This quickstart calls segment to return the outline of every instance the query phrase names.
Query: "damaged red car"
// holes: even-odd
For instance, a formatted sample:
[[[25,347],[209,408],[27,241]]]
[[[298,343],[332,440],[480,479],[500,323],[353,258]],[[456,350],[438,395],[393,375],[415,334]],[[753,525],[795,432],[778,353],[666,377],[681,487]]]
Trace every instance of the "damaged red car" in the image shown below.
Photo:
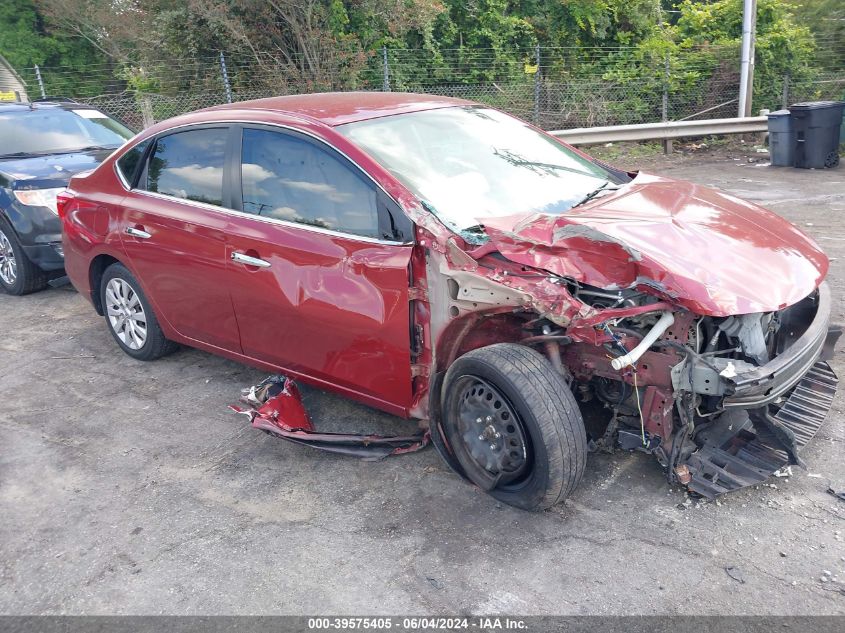
[[[581,480],[589,450],[628,449],[653,454],[670,479],[707,498],[759,482],[787,464],[801,464],[801,449],[824,421],[839,382],[827,363],[840,330],[831,326],[827,259],[815,243],[791,224],[761,207],[704,186],[611,168],[508,114],[466,101],[422,95],[387,93],[348,93],[282,97],[215,107],[175,118],[148,128],[89,174],[76,176],[59,202],[67,273],[76,288],[92,301],[119,346],[133,358],[152,361],[184,343],[283,375],[250,390],[253,424],[283,437],[323,448],[384,454],[413,450],[429,439],[452,469],[505,503],[531,510],[546,508],[567,497]],[[303,413],[291,377],[396,415],[421,420],[422,436],[407,438],[353,438],[317,432]]]

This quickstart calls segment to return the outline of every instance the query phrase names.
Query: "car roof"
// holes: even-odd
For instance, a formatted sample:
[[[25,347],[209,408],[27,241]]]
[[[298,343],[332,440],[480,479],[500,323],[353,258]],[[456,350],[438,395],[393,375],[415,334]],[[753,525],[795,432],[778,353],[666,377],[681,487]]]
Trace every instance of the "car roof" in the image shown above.
[[[461,99],[424,94],[388,92],[335,92],[313,94],[280,96],[222,105],[209,108],[203,111],[248,110],[259,110],[272,111],[297,116],[304,116],[321,122],[326,125],[332,126],[405,113],[462,105],[474,105],[473,102]]]

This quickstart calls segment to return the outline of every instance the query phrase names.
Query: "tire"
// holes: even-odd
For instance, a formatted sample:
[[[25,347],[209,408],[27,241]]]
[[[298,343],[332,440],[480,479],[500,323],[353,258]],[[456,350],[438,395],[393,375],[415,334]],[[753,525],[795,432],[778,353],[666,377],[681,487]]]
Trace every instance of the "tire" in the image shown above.
[[[126,267],[119,263],[114,263],[105,270],[100,285],[100,295],[105,321],[112,336],[124,352],[137,360],[150,361],[163,357],[175,351],[179,346],[165,337],[150,303],[144,294],[138,281]]]
[[[441,401],[442,427],[451,450],[466,477],[501,502],[529,511],[539,511],[551,507],[570,495],[582,478],[586,462],[587,449],[586,434],[582,417],[574,398],[564,379],[543,355],[523,345],[501,343],[471,351],[456,360],[446,373]]]
[[[15,232],[5,218],[0,218],[0,285],[9,294],[19,296],[29,294],[44,289],[47,285],[49,277],[47,273],[42,270],[28,258]]]

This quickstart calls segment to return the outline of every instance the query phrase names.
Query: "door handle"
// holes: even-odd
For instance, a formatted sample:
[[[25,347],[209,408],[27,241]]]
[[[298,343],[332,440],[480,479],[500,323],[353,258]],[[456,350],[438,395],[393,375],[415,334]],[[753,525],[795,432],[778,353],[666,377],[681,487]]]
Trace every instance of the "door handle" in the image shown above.
[[[132,227],[127,227],[125,233],[131,236],[142,239],[147,239],[151,238],[151,234],[143,230]]]
[[[236,262],[249,266],[252,266],[262,268],[270,268],[271,263],[261,259],[249,256],[239,252],[232,252],[231,259]]]

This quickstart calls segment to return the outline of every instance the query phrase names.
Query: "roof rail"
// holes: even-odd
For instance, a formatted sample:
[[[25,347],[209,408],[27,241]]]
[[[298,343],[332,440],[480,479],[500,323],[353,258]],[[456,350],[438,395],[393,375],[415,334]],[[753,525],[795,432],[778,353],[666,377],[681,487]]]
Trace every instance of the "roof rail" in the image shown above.
[[[76,100],[68,97],[50,96],[46,96],[31,100],[31,103],[46,102],[57,102],[76,103],[80,103]]]

